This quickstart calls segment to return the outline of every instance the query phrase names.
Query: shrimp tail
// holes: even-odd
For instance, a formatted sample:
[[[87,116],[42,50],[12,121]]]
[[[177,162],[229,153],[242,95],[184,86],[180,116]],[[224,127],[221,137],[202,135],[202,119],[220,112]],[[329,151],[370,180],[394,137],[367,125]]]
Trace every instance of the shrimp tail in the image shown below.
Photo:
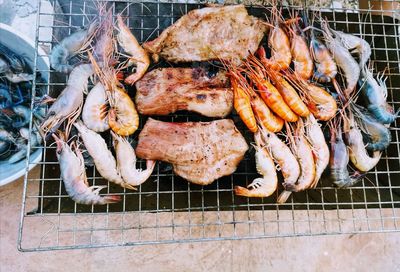
[[[281,192],[282,193],[278,196],[277,201],[278,204],[282,204],[286,202],[292,193],[291,191],[283,190],[285,191]]]
[[[103,199],[103,203],[106,204],[111,203],[109,204],[113,203],[117,203],[121,201],[121,197],[117,195],[112,195],[108,196],[104,196]]]

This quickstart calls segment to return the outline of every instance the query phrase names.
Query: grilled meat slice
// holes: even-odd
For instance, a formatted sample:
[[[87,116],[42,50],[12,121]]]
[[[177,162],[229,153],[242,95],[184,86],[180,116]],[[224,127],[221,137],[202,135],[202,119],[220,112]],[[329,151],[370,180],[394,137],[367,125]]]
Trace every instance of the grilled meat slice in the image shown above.
[[[193,10],[179,19],[176,23],[164,30],[159,37],[152,41],[144,43],[143,47],[148,51],[153,54],[153,59],[157,61],[160,56],[171,62],[180,62],[203,61],[218,59],[230,60],[237,64],[247,57],[249,52],[254,53],[263,37],[267,28],[259,18],[248,15],[246,8],[242,5],[231,5],[233,6],[209,7]]]
[[[217,120],[210,122],[196,122],[178,123],[162,122],[149,118],[139,136],[138,144],[136,151],[137,156],[144,159],[159,160],[171,163],[173,165],[175,173],[194,183],[202,185],[206,185],[223,176],[232,174],[248,149],[248,146],[244,138],[236,128],[232,120],[228,119]]]
[[[230,113],[232,109],[233,99],[233,93],[227,86],[227,78],[224,71],[213,77],[209,77],[205,69],[199,68],[160,68],[152,71],[148,73],[140,80],[136,84],[136,104],[139,112],[144,115],[166,115],[181,110],[193,111],[209,117],[224,117]]]

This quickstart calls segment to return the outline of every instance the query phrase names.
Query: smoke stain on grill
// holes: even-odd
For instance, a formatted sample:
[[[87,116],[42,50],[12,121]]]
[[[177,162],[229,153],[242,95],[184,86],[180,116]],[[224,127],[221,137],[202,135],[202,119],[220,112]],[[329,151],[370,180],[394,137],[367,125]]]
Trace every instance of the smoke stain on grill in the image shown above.
[[[232,191],[234,185],[246,186],[257,176],[254,159],[254,150],[250,150],[239,165],[236,172],[231,176],[224,177],[207,186],[189,184],[186,180],[174,175],[171,165],[158,161],[152,176],[135,191],[126,190],[114,184],[109,184],[109,193],[121,194],[122,202],[108,206],[94,206],[76,205],[68,196],[59,178],[60,174],[58,165],[46,165],[43,175],[45,179],[41,181],[39,195],[44,197],[38,201],[38,210],[44,213],[76,213],[138,211],[158,212],[163,211],[222,211],[245,210],[277,210],[276,195],[262,199],[253,199],[235,196]],[[400,168],[398,147],[392,143],[375,170],[368,174],[365,179],[353,188],[345,189],[335,189],[325,173],[316,189],[292,194],[287,204],[279,205],[279,209],[286,210],[299,209],[303,210],[312,209],[346,209],[385,208],[400,207]],[[399,41],[394,40],[400,35],[394,27],[394,19],[389,17],[369,15],[365,24],[360,24],[360,15],[356,13],[335,13],[335,19],[332,13],[321,13],[330,21],[337,21],[331,25],[336,29],[351,33],[363,33],[365,38],[372,46],[372,56],[374,71],[382,71],[387,67],[391,70],[387,83],[389,88],[399,88],[400,76],[395,72],[399,61],[396,51]],[[125,16],[129,15],[129,23],[135,36],[141,41],[154,39],[165,29],[187,11],[204,6],[195,4],[148,3],[144,9],[140,3],[133,3],[126,9],[126,4],[115,2],[115,13],[123,11]],[[159,120],[179,122],[196,121],[209,121],[214,119],[187,112],[181,112],[167,116],[154,117]],[[107,185],[107,183],[92,166],[86,168],[90,185]],[[174,67],[206,67],[210,75],[215,75],[219,62],[210,63],[191,63],[174,65]],[[249,143],[253,141],[252,135],[236,115],[231,115],[234,122]],[[55,97],[62,91],[63,85],[51,84],[49,93]],[[66,28],[55,28],[54,43],[66,35]],[[66,83],[65,76],[52,72],[50,82]],[[265,9],[254,7],[248,9],[250,14],[263,18]],[[59,25],[68,24],[68,16],[55,15],[55,23]],[[46,149],[46,161],[56,161],[54,149]],[[389,90],[389,101],[400,101],[399,93]],[[171,63],[161,62],[152,64],[151,69],[171,66]],[[140,129],[131,138],[136,138],[148,117],[140,116]],[[75,16],[71,25],[82,25],[83,16]],[[129,87],[129,93],[133,98],[135,94],[134,88]],[[397,139],[398,130],[393,130],[393,139]],[[139,167],[145,167],[145,161],[139,160]],[[281,192],[282,175],[278,172],[280,183],[279,188]],[[106,139],[111,149],[111,140],[108,136]],[[266,46],[266,38],[262,43]],[[106,188],[101,192],[107,192]]]

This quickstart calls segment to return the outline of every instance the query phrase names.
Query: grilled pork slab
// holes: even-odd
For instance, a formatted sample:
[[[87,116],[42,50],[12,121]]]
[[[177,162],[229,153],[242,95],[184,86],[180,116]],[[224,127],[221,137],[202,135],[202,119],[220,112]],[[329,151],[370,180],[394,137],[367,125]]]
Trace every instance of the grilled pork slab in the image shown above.
[[[159,37],[152,41],[144,43],[143,47],[148,51],[153,54],[153,58],[157,61],[160,56],[171,62],[179,62],[202,61],[217,59],[232,60],[236,65],[248,56],[249,52],[254,53],[263,37],[267,28],[259,18],[248,15],[246,8],[242,5],[232,5],[234,6],[209,7],[193,10],[179,19],[176,23],[164,30]]]
[[[224,117],[231,112],[233,103],[233,94],[230,88],[227,87],[227,78],[224,72],[219,73],[213,77],[209,77],[206,70],[201,68],[160,68],[152,71],[148,73],[140,80],[136,84],[136,103],[138,111],[144,115],[166,115],[181,110],[193,111],[209,117]]]
[[[138,145],[136,149],[136,155],[141,158],[148,160],[159,160],[171,163],[176,174],[181,176],[191,182],[202,185],[206,185],[223,176],[232,174],[248,149],[248,146],[244,138],[236,128],[232,120],[228,119],[217,120],[210,122],[198,122],[176,123],[158,121],[151,118],[149,118],[139,136]]]

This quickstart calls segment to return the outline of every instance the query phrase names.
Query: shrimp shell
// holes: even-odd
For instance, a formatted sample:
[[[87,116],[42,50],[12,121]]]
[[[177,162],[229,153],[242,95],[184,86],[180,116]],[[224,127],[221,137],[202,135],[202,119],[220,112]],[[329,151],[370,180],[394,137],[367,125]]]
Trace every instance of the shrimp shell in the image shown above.
[[[311,188],[315,188],[319,181],[322,174],[328,165],[329,163],[329,148],[325,140],[323,132],[319,124],[312,114],[307,117],[305,126],[307,138],[312,146],[312,150],[314,157],[315,161],[315,165],[316,171],[315,178],[310,187]]]
[[[134,133],[138,129],[139,123],[139,117],[133,102],[127,93],[120,87],[117,87],[112,90],[110,102],[111,108],[109,111],[109,125],[112,130],[119,135],[124,136],[128,136]]]
[[[52,49],[50,56],[50,63],[52,68],[58,72],[67,73],[73,71],[73,66],[67,63],[68,59],[79,52],[85,49],[89,44],[98,25],[96,21],[94,21],[86,28],[78,31],[65,38],[58,44]]]
[[[242,120],[251,132],[256,132],[258,128],[257,124],[251,105],[249,96],[246,93],[242,86],[240,86],[236,79],[231,78],[231,82],[232,88],[234,95],[234,107],[236,111]]]
[[[117,168],[123,179],[126,183],[132,186],[138,186],[143,183],[149,178],[153,171],[155,166],[155,161],[149,159],[146,164],[147,168],[146,170],[136,169],[136,159],[135,151],[131,145],[126,138],[120,136],[112,132],[112,134],[114,141],[114,146],[116,154],[117,162]]]
[[[256,152],[255,156],[256,160],[256,164],[257,172],[264,177],[254,179],[252,183],[245,188],[240,186],[235,186],[234,191],[236,195],[251,197],[267,197],[271,195],[276,191],[278,183],[277,175],[274,163],[268,150],[265,146],[262,146],[262,141],[260,132],[259,131],[254,134],[255,140],[257,145],[255,146]]]
[[[82,114],[82,119],[85,125],[90,129],[96,132],[104,132],[110,128],[108,121],[108,115],[107,117],[108,112],[107,97],[106,92],[103,85],[99,82],[93,87],[87,96],[83,107]]]
[[[323,43],[313,36],[312,36],[310,44],[310,51],[312,56],[314,60],[315,68],[313,76],[318,82],[323,83],[331,82],[332,79],[334,79],[337,73],[337,67],[335,62],[329,51]]]
[[[103,197],[99,196],[99,191],[107,186],[95,186],[89,187],[88,184],[85,169],[84,160],[82,155],[75,145],[75,153],[66,142],[53,134],[53,136],[57,144],[57,150],[56,154],[60,165],[60,173],[66,190],[71,199],[79,204],[96,205],[102,205],[110,203],[115,203],[120,201],[120,197],[111,195]]]
[[[299,163],[288,146],[279,139],[274,133],[270,132],[265,128],[261,126],[260,131],[267,148],[268,148],[273,159],[278,164],[283,176],[284,180],[284,186],[290,186],[295,184],[298,179],[300,175],[300,168]]]
[[[101,176],[109,181],[117,184],[122,187],[130,189],[135,190],[135,187],[125,182],[118,171],[116,161],[114,157],[108,148],[106,142],[100,135],[93,131],[89,129],[80,121],[73,124],[77,128],[86,148],[93,159],[97,169]]]
[[[311,77],[313,70],[313,63],[307,43],[303,37],[294,33],[293,32],[291,39],[291,48],[292,60],[294,64],[294,70],[297,75],[306,80],[307,80]]]
[[[268,43],[271,49],[271,57],[268,61],[274,70],[286,70],[290,65],[292,58],[291,50],[290,45],[289,39],[285,32],[281,27],[277,26],[272,28],[269,34]]]
[[[94,71],[91,64],[81,64],[73,69],[69,77],[66,88],[62,92],[57,98],[56,100],[48,110],[46,116],[43,121],[41,125],[41,130],[45,131],[45,134],[54,132],[54,130],[58,128],[64,120],[71,117],[71,116],[80,114],[80,110],[82,106],[83,102],[83,94],[85,90],[87,90],[88,83],[88,79],[94,74]]]
[[[129,61],[128,66],[131,66],[132,64],[136,64],[136,72],[130,75],[125,79],[125,83],[132,85],[137,81],[144,75],[148,68],[150,64],[150,60],[148,55],[146,51],[141,47],[137,40],[126,25],[123,20],[120,14],[118,14],[117,17],[118,32],[117,37],[119,43],[126,53],[127,52],[129,55]]]
[[[349,155],[350,160],[357,169],[361,171],[366,172],[372,169],[379,162],[382,152],[378,151],[373,152],[373,156],[371,158],[368,154],[364,144],[362,134],[357,125],[351,116],[349,121],[345,119],[344,125],[344,129],[345,137],[348,147]]]

